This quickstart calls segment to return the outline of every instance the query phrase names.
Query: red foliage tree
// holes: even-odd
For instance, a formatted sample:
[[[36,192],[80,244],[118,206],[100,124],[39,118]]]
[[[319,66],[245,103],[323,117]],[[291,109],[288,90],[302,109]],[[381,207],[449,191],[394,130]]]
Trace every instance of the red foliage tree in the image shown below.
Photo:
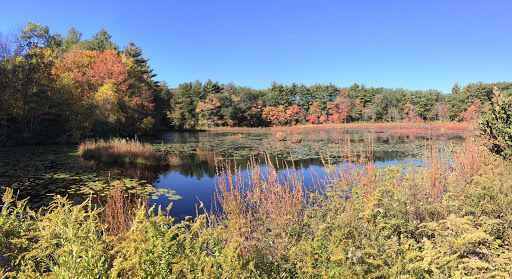
[[[328,118],[330,122],[335,123],[343,123],[346,117],[349,113],[350,101],[348,97],[348,92],[344,92],[346,93],[341,93],[335,100],[334,102],[329,102],[328,105],[328,111],[329,115]]]
[[[154,105],[152,92],[148,90],[136,90],[130,89],[131,82],[128,76],[128,71],[131,62],[118,52],[111,50],[107,50],[103,52],[74,49],[62,55],[61,59],[55,65],[52,71],[66,95],[64,99],[68,102],[69,114],[75,113],[78,117],[70,116],[69,118],[83,119],[79,121],[71,121],[70,128],[85,131],[90,130],[96,121],[103,121],[116,122],[134,127],[141,124],[145,125],[151,121],[149,115],[153,110]]]
[[[286,110],[287,119],[291,125],[295,125],[298,123],[302,122],[304,119],[304,113],[302,109],[297,105],[293,105]]]
[[[473,104],[465,111],[463,116],[463,120],[467,122],[473,122],[477,120],[478,120],[479,117],[481,112],[482,105],[480,100],[478,99],[476,100],[475,100]]]
[[[280,106],[276,108],[277,107],[268,106],[263,109],[262,113],[262,117],[270,123],[275,126],[276,125],[286,125],[288,122],[288,118],[284,106],[280,105]]]
[[[313,102],[312,106],[310,107],[308,116],[306,118],[307,121],[312,124],[316,124],[319,123],[319,117],[323,116],[322,115],[322,112],[319,107],[319,103],[317,102]]]
[[[411,101],[408,101],[405,106],[405,108],[403,112],[406,118],[404,119],[408,122],[421,122],[421,118],[420,117],[416,115],[415,108],[416,107],[409,102]]]

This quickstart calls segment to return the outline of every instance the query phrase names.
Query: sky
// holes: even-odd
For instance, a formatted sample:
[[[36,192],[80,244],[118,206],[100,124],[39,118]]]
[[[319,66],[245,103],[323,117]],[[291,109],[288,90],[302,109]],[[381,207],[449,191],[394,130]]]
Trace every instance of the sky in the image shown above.
[[[216,1],[135,1],[131,0],[115,1],[0,0],[0,33],[8,34],[32,21],[50,27],[50,32],[65,35],[73,27],[82,33],[82,39],[89,39],[103,28],[112,36],[112,41],[122,48],[132,42],[141,47],[145,58],[150,58],[149,64],[157,75],[156,80],[165,80],[170,87],[177,87],[180,83],[198,80],[203,82],[209,79],[225,84],[229,82],[258,89],[268,88],[273,81],[286,85],[294,82],[307,85],[332,83],[341,87],[347,87],[355,83],[378,87],[418,90],[436,89],[449,93],[455,82],[461,85],[480,81],[487,83],[512,80],[512,18],[510,14],[512,1],[426,0],[393,1],[389,0],[373,1],[300,1],[258,0]]]

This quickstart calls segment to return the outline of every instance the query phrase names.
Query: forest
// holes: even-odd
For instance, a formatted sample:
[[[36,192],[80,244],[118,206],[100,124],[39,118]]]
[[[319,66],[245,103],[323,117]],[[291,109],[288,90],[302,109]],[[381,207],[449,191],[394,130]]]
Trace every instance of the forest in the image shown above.
[[[170,88],[165,81],[158,81],[140,47],[132,43],[121,48],[113,42],[107,31],[102,30],[89,39],[83,39],[80,32],[72,28],[66,36],[51,33],[49,27],[30,22],[18,35],[0,35],[0,145],[13,145],[67,143],[75,143],[89,137],[103,138],[115,136],[120,137],[149,134],[162,129],[192,130],[223,126],[228,127],[261,127],[312,124],[360,122],[412,122],[441,121],[474,122],[492,99],[494,87],[501,92],[512,92],[512,84],[508,82],[499,82],[492,84],[478,82],[461,86],[455,83],[450,93],[444,93],[437,90],[412,90],[397,88],[377,88],[356,84],[344,88],[331,84],[317,84],[310,86],[299,84],[284,85],[274,82],[267,89],[256,89],[231,83],[223,84],[211,81],[184,82],[176,88]]]

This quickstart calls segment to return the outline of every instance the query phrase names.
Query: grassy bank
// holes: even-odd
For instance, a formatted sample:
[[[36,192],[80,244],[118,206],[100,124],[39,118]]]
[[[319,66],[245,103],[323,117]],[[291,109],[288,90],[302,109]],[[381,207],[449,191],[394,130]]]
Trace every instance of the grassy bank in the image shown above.
[[[363,130],[367,131],[388,133],[395,134],[401,134],[444,135],[458,134],[473,135],[475,134],[474,123],[437,122],[426,123],[424,122],[417,123],[409,122],[390,122],[386,123],[356,123],[334,124],[324,124],[318,125],[308,124],[292,126],[268,127],[248,128],[250,127],[218,127],[210,129],[209,130],[221,132],[237,132],[241,133],[246,132],[255,132],[259,131],[264,132],[287,132],[291,133],[296,132],[305,132],[318,131],[337,130],[341,131],[346,130]]]
[[[99,162],[106,164],[131,165],[176,165],[180,163],[179,157],[161,152],[156,152],[150,145],[141,143],[136,140],[128,140],[115,138],[107,141],[86,140],[79,145],[78,149],[78,153],[82,158]]]
[[[447,161],[433,143],[424,150],[424,166],[378,168],[370,162],[359,162],[340,168],[328,167],[327,177],[317,177],[317,189],[304,189],[300,171],[291,171],[281,176],[272,168],[262,168],[255,164],[249,165],[250,175],[249,181],[228,167],[219,166],[221,177],[217,184],[217,206],[223,209],[222,214],[202,213],[199,206],[197,219],[177,223],[162,209],[156,215],[145,207],[129,206],[130,200],[117,196],[110,201],[115,207],[129,210],[92,209],[88,203],[73,207],[65,198],[57,197],[45,214],[30,212],[21,201],[15,202],[12,191],[5,192],[0,219],[0,264],[3,275],[22,277],[52,276],[64,278],[156,278],[227,278],[340,278],[364,277],[373,278],[457,278],[467,277],[508,278],[512,268],[512,205],[512,165],[489,155],[481,145],[472,140],[452,151],[452,161]],[[123,225],[123,231],[111,227]],[[128,221],[124,216],[135,216]]]

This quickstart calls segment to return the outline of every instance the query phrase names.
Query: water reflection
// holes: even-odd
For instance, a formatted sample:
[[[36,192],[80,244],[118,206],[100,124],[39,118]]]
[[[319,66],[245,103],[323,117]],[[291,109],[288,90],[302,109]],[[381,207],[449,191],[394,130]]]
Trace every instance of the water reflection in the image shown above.
[[[125,167],[110,165],[98,165],[79,160],[76,154],[76,146],[44,146],[5,148],[0,149],[0,187],[7,186],[20,191],[20,198],[30,197],[32,209],[47,205],[52,199],[52,194],[60,194],[78,202],[88,197],[92,194],[104,198],[109,186],[109,180],[130,178],[133,187],[150,184],[157,188],[173,190],[183,198],[174,202],[173,215],[195,215],[195,205],[202,201],[207,208],[211,208],[215,193],[215,183],[217,179],[217,165],[221,162],[230,161],[230,170],[239,169],[242,175],[247,175],[247,167],[251,160],[255,160],[265,168],[270,164],[276,167],[279,172],[284,172],[288,168],[294,168],[303,172],[305,187],[313,184],[315,174],[324,175],[324,164],[322,157],[334,164],[342,162],[347,158],[334,155],[340,150],[344,137],[350,134],[352,143],[366,143],[365,133],[359,132],[315,130],[303,132],[300,143],[294,143],[290,134],[287,140],[278,140],[273,133],[179,132],[166,133],[152,142],[155,146],[179,156],[182,162],[180,166],[166,167]],[[376,165],[400,164],[405,160],[412,160],[423,151],[426,136],[395,134],[375,133],[372,138],[373,156]],[[166,196],[162,195],[158,197],[152,196],[151,202],[164,208],[171,202]],[[457,137],[449,141],[461,141],[464,137]],[[269,154],[265,153],[270,148]]]
[[[183,198],[173,202],[173,208],[170,213],[176,217],[195,216],[196,212],[196,206],[202,202],[207,210],[209,210],[215,207],[214,201],[215,195],[215,184],[218,180],[216,169],[216,165],[228,161],[228,165],[233,173],[236,167],[239,173],[245,180],[249,181],[249,174],[248,167],[252,159],[259,164],[265,172],[271,165],[276,168],[281,176],[284,176],[287,171],[291,168],[299,171],[304,179],[304,187],[309,188],[311,187],[326,175],[324,164],[320,158],[298,160],[294,161],[288,160],[282,160],[270,157],[264,158],[258,157],[243,159],[215,160],[215,152],[210,152],[191,154],[181,158],[184,163],[176,170],[169,171],[161,174],[155,185],[159,188],[174,190]],[[376,165],[386,165],[403,163],[404,154],[398,154],[394,152],[381,151],[375,153],[375,161]],[[165,208],[170,202],[163,197],[153,200],[152,202]]]

